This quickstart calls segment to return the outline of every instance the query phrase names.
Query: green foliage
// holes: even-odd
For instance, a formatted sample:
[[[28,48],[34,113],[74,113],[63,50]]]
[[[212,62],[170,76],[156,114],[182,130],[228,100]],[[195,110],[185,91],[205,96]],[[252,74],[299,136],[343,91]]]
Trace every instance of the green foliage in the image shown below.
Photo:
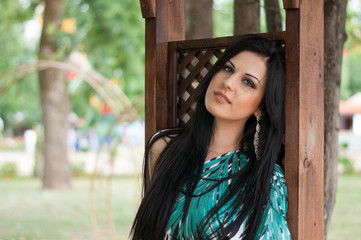
[[[0,3],[0,50],[1,54],[0,61],[0,73],[11,68],[35,59],[36,55],[33,49],[30,49],[26,41],[23,36],[24,28],[24,22],[32,18],[34,9],[32,5],[26,7],[18,1],[10,0],[2,0]],[[4,121],[6,129],[31,127],[34,123],[39,121],[40,117],[37,78],[34,74],[27,77],[22,81],[10,88],[0,99],[0,116]],[[0,87],[3,87],[5,83],[8,83],[8,79],[1,79]],[[21,122],[17,121],[20,117]]]
[[[214,8],[213,14],[214,22],[213,20],[214,37],[232,36],[233,34],[233,30],[234,22],[233,18],[234,14],[233,7],[233,0],[214,0],[213,3],[213,10]]]
[[[0,171],[3,178],[16,178],[17,176],[17,168],[16,163],[12,162],[7,162],[2,166]]]
[[[41,117],[39,91],[38,83],[36,74],[33,74],[26,77],[20,82],[12,86],[0,99],[0,117],[4,120],[6,128],[31,128],[35,123],[40,121]]]
[[[345,143],[340,144],[341,147],[345,149],[349,148],[348,147],[348,143],[347,142],[343,142]]]
[[[106,77],[117,82],[126,95],[133,101],[137,99],[144,94],[144,56],[145,52],[144,39],[144,21],[141,16],[139,2],[130,0],[118,1],[86,0],[69,0],[65,12],[64,19],[76,18],[76,31],[72,33],[68,33],[63,31],[58,35],[57,42],[60,54],[68,54],[74,50],[85,52],[92,68],[99,72]],[[89,97],[97,93],[90,86],[79,79],[76,79],[69,83],[69,90],[73,111],[79,116],[92,116],[92,120],[100,118],[99,113],[92,108],[89,108]],[[137,105],[139,112],[144,116],[144,104]]]
[[[10,68],[17,65],[22,62],[29,57],[28,55],[29,53],[26,49],[22,36],[24,29],[23,23],[31,18],[33,14],[32,9],[28,8],[24,8],[18,1],[10,0],[2,0],[0,3],[0,12],[1,10],[0,19],[0,50],[1,54],[0,63],[0,72]]]
[[[130,99],[137,101],[144,93],[144,54],[145,50],[144,43],[144,19],[142,19],[139,2],[131,0],[115,1],[89,0],[68,0],[63,19],[75,21],[75,31],[69,31],[63,30],[55,31],[55,25],[49,25],[46,30],[56,39],[57,49],[56,60],[65,60],[73,50],[85,53],[93,69],[110,79],[114,79]],[[36,61],[39,39],[30,41],[24,38],[25,23],[36,16],[40,18],[40,10],[44,1],[38,0],[0,0],[0,49],[1,54],[0,63],[0,73],[26,62]],[[0,99],[0,117],[4,120],[6,129],[22,129],[31,127],[35,123],[41,121],[41,115],[37,73],[26,77],[8,90]],[[100,113],[96,110],[89,106],[89,97],[95,93],[94,89],[80,79],[70,81],[69,90],[73,111],[79,116],[92,116],[92,121],[100,117]],[[144,117],[144,104],[140,101],[137,108]],[[21,122],[15,121],[15,116],[22,116]],[[0,85],[0,87],[4,86],[4,80]]]
[[[72,173],[73,177],[82,178],[80,177],[85,177],[86,175],[85,167],[85,163],[83,162],[79,162],[81,163],[72,163],[71,165]]]
[[[361,91],[361,83],[360,79],[361,73],[361,45],[358,46],[351,50],[346,49],[343,51],[347,54],[344,54],[343,61],[342,70],[341,93],[341,99],[346,99],[350,97],[356,93]]]
[[[115,1],[89,0],[73,0],[69,2],[67,12],[65,17],[76,16],[77,29],[76,34],[79,34],[81,38],[81,45],[79,45],[80,50],[85,51],[94,69],[100,72],[109,79],[117,79],[122,89],[132,100],[144,92],[144,56],[145,52],[144,39],[144,20],[142,20],[139,2],[131,0]]]
[[[357,1],[353,0],[354,1],[348,1],[347,9],[347,13],[346,24],[345,28],[347,35],[347,40],[344,45],[344,50],[342,67],[341,84],[341,91],[340,95],[341,99],[346,99],[350,97],[356,93],[361,91],[361,83],[360,79],[361,73],[361,17],[361,11],[359,7],[357,7]],[[358,6],[361,6],[359,3]],[[356,3],[356,7],[354,6]]]
[[[356,0],[352,0],[347,2],[346,23],[345,28],[347,35],[347,40],[344,47],[347,49],[351,50],[356,46],[360,45],[361,43],[361,9],[359,9],[359,8],[361,4],[359,2],[358,4]]]
[[[338,162],[342,165],[343,169],[343,173],[346,174],[353,174],[355,172],[354,167],[352,162],[349,158],[345,157],[339,157]]]

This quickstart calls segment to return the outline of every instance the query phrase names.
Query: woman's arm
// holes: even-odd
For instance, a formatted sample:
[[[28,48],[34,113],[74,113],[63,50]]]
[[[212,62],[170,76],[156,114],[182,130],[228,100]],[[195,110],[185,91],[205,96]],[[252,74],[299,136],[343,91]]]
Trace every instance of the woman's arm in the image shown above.
[[[166,147],[171,141],[175,137],[181,133],[183,129],[181,128],[173,128],[161,130],[153,134],[146,145],[144,159],[144,192],[146,192],[148,188],[152,178],[154,175],[155,168],[159,157]]]
[[[151,180],[154,170],[155,165],[161,153],[167,145],[169,143],[170,139],[169,137],[161,137],[154,142],[149,149],[148,158],[148,160],[147,158],[149,169],[148,167],[149,173],[148,171],[149,177],[150,181]]]

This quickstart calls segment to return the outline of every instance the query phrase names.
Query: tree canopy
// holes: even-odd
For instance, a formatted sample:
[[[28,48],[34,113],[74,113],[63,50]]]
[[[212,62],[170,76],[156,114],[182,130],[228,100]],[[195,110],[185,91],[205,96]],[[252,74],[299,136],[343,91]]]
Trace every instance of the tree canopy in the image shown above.
[[[92,68],[119,85],[129,98],[136,103],[139,112],[144,114],[143,94],[144,90],[144,22],[141,16],[139,2],[130,0],[118,1],[84,0],[68,0],[61,26],[62,31],[55,35],[58,49],[56,59],[62,61],[67,59],[71,53],[75,51],[81,53],[89,63]],[[44,0],[3,0],[0,4],[3,13],[0,17],[0,41],[0,50],[2,54],[0,61],[0,73],[24,63],[36,61],[44,6]],[[26,77],[21,81],[11,87],[0,99],[1,110],[0,117],[4,119],[6,128],[16,128],[17,121],[15,119],[19,120],[23,126],[29,127],[36,122],[41,120],[40,112],[39,93],[36,73]],[[89,107],[89,102],[93,95],[99,97],[95,91],[80,78],[76,76],[68,76],[68,88],[72,104],[72,109],[78,116],[91,115],[93,119],[102,114],[98,110]],[[52,31],[51,25],[47,30]]]

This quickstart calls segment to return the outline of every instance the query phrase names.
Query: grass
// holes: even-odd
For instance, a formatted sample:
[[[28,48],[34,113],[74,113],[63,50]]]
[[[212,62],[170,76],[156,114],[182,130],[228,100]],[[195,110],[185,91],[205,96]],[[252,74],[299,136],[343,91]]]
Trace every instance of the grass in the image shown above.
[[[73,183],[73,190],[66,191],[52,190],[41,190],[41,182],[36,179],[18,179],[0,179],[0,239],[5,240],[43,240],[89,240],[94,239],[92,231],[89,204],[89,179],[75,179]],[[361,234],[361,175],[339,175],[337,199],[328,236],[328,240],[345,239],[358,239]],[[113,178],[112,185],[112,211],[115,227],[119,239],[127,237],[135,214],[139,198],[136,183],[134,177]],[[107,233],[109,226],[104,202],[105,186],[100,184],[101,182],[97,181],[96,201],[97,219],[100,232],[106,240],[111,239]]]
[[[89,189],[90,183],[89,179],[74,179],[72,190],[41,190],[41,182],[36,179],[0,179],[0,239],[5,240],[15,239],[17,240],[23,238],[27,240],[37,239],[56,240],[86,240],[94,239],[92,229],[90,213],[90,193]],[[113,179],[112,184],[112,211],[115,228],[117,232],[118,237],[127,237],[136,211],[137,199],[137,188],[135,180],[132,176]],[[106,239],[110,239],[109,230],[112,228],[108,221],[105,198],[106,184],[97,179],[95,205],[98,226],[100,235]]]
[[[328,240],[351,239],[360,239],[361,233],[361,175],[340,175],[338,179],[338,190],[336,198],[336,203],[332,217],[331,223],[328,234]]]

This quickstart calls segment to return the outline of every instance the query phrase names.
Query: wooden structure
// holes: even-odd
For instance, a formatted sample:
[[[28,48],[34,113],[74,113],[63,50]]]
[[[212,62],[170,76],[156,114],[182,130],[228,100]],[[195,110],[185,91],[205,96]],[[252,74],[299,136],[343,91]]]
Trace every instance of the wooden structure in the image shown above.
[[[324,195],[323,148],[324,123],[323,114],[323,46],[324,40],[323,11],[324,1],[302,0],[283,0],[286,11],[286,31],[278,33],[269,33],[261,35],[286,42],[286,102],[285,165],[289,205],[287,217],[292,238],[296,240],[316,240],[323,239],[323,199]],[[194,97],[193,93],[199,82],[212,65],[213,61],[222,55],[222,50],[240,36],[213,39],[193,40],[185,40],[184,7],[184,0],[140,0],[141,7],[146,26],[145,86],[146,116],[146,140],[157,130],[172,126],[182,125],[188,120],[193,111]]]

